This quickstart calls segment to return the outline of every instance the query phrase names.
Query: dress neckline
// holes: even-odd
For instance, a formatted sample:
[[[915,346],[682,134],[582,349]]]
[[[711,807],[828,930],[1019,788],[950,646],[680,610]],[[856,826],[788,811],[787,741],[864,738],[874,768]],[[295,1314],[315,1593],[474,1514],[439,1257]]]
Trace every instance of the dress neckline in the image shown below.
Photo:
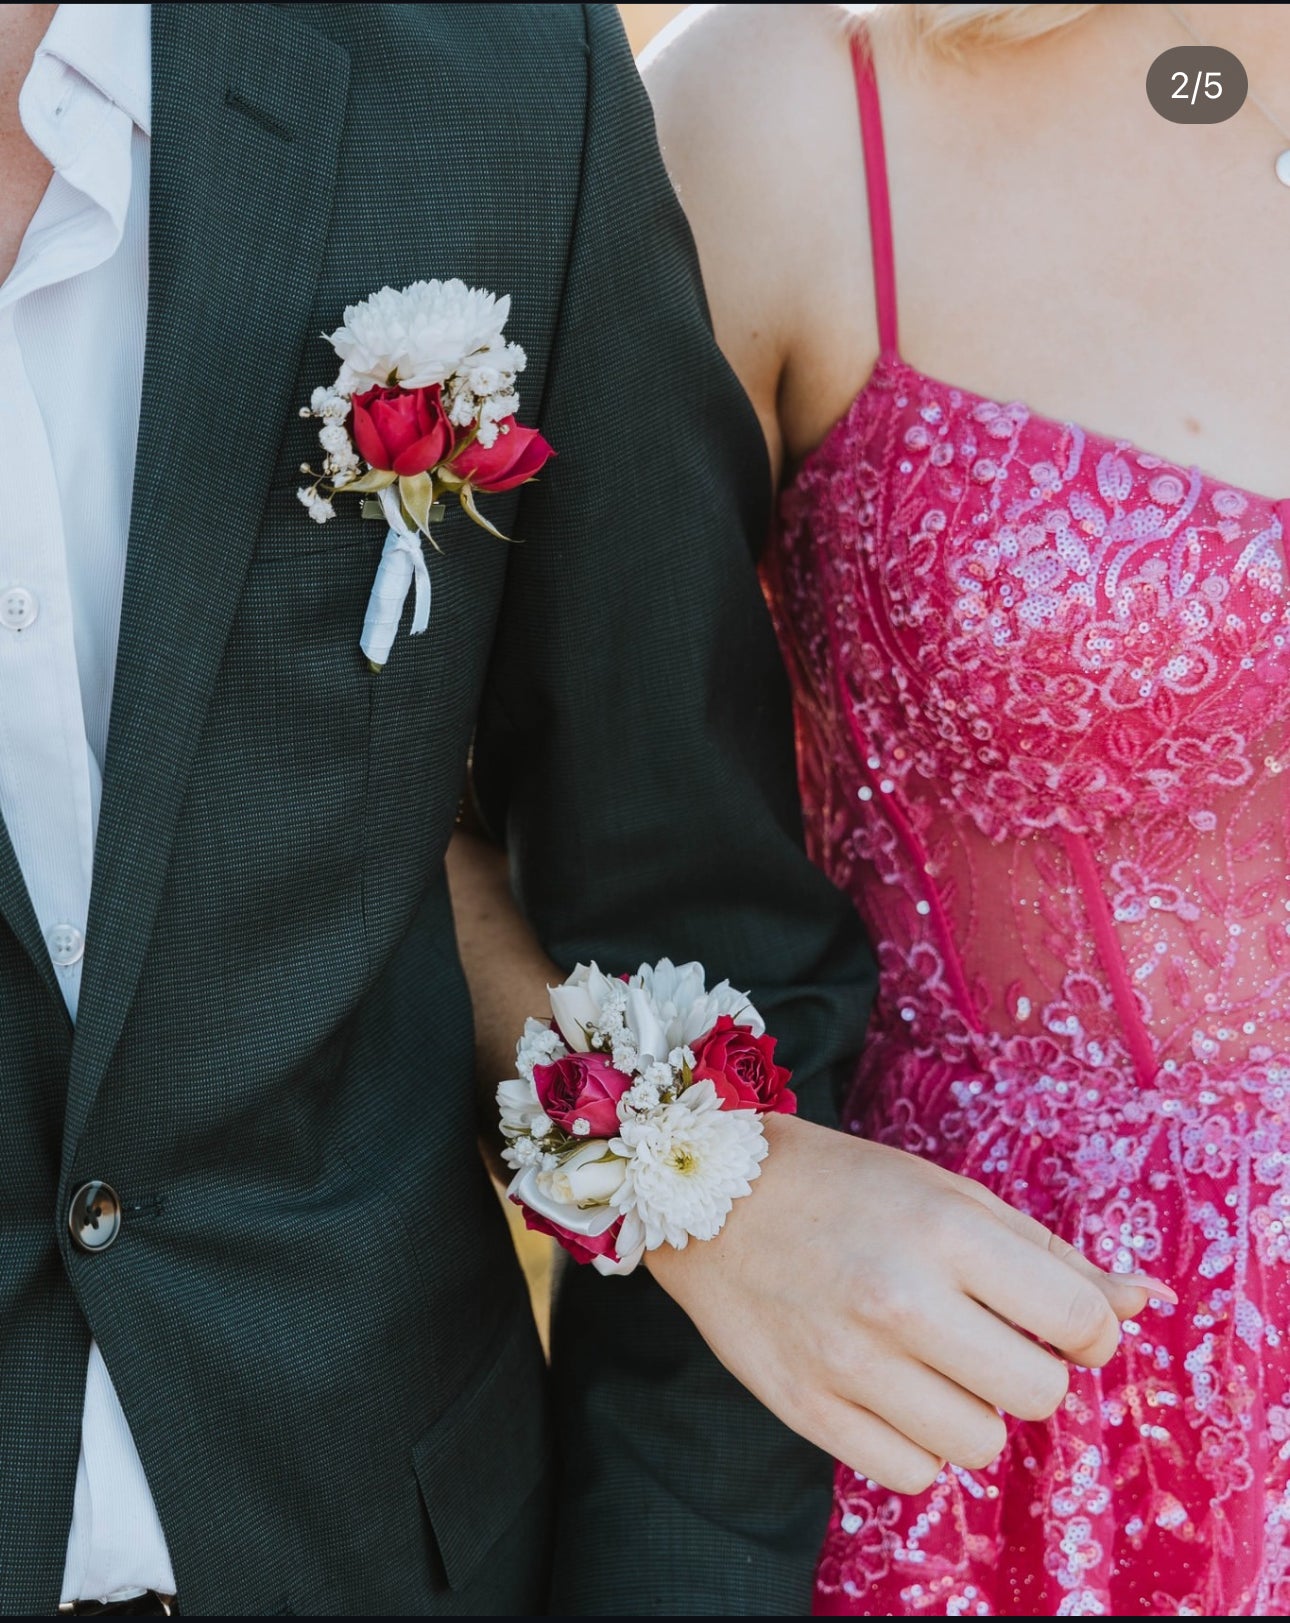
[[[1056,431],[1077,430],[1087,442],[1112,448],[1136,457],[1150,457],[1162,466],[1196,477],[1207,486],[1231,490],[1256,504],[1277,511],[1284,531],[1290,535],[1290,497],[1276,497],[1224,479],[1193,463],[1185,464],[1122,437],[1111,435],[1065,418],[1051,416],[1033,410],[1024,400],[1006,401],[942,379],[913,366],[895,351],[880,353],[870,373],[843,415],[832,425],[821,441],[803,456],[791,480],[785,485],[782,495],[792,494],[808,472],[831,454],[835,441],[844,438],[854,419],[871,398],[883,376],[902,375],[937,392],[956,395],[970,404],[994,406],[1001,411],[1014,407],[1025,411],[1027,422]]]

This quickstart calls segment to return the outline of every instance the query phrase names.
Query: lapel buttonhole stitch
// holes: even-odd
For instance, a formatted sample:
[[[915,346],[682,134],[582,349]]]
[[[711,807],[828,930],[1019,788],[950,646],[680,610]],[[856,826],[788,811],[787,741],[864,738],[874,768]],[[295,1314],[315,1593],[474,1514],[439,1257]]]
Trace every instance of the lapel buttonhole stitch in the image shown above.
[[[271,114],[250,102],[236,88],[230,87],[225,94],[226,106],[242,114],[282,141],[289,143],[294,140],[294,131]]]

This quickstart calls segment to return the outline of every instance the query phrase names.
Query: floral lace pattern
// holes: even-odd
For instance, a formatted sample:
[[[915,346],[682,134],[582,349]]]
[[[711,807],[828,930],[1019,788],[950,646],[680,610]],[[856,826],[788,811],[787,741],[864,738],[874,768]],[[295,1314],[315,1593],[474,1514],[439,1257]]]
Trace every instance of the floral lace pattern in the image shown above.
[[[816,1612],[859,1615],[1290,1615],[1290,884],[1287,880],[1290,630],[1281,505],[1113,441],[942,384],[889,357],[786,494],[763,577],[793,680],[801,789],[812,856],[854,900],[879,947],[882,991],[847,1125],[978,1179],[1109,1267],[1159,1271],[1182,1297],[1128,1325],[1120,1352],[1102,1372],[1075,1371],[1064,1406],[1047,1425],[1013,1424],[1006,1453],[987,1471],[946,1470],[927,1494],[904,1500],[838,1467],[834,1512],[818,1572]]]

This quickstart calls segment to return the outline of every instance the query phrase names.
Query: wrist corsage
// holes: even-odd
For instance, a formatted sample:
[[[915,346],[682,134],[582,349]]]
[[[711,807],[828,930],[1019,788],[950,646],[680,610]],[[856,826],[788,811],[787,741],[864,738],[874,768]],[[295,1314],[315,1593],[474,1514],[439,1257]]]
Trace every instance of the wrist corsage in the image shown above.
[[[497,1094],[507,1163],[516,1172],[508,1190],[529,1228],[551,1235],[579,1262],[590,1262],[603,1274],[629,1274],[647,1250],[715,1237],[738,1197],[749,1194],[768,1150],[761,1117],[767,1113],[792,1113],[797,1108],[789,1071],[774,1062],[775,1043],[750,1000],[723,982],[709,990],[700,963],[677,966],[665,959],[628,977],[609,978],[594,965],[578,967],[564,984],[549,989],[552,1021],[529,1020],[517,1048],[517,1077],[501,1082]]]

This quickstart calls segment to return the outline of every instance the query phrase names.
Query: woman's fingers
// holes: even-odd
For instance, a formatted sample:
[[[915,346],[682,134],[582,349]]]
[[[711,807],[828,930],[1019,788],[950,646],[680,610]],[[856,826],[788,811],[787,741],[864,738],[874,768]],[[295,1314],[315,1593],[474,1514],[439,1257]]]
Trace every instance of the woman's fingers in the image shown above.
[[[965,1254],[960,1278],[966,1293],[981,1305],[1047,1343],[1075,1363],[1098,1368],[1111,1357],[1119,1343],[1119,1323],[1103,1290],[1084,1274],[1003,1223],[995,1222]]]
[[[868,1401],[869,1411],[930,1456],[941,1456],[967,1469],[981,1469],[995,1459],[1006,1442],[1006,1426],[995,1408],[936,1370],[907,1357],[895,1356],[866,1361],[853,1390],[843,1390],[842,1396]]]
[[[1142,1311],[1148,1299],[1155,1297],[1176,1304],[1178,1299],[1174,1290],[1166,1283],[1146,1273],[1124,1274],[1110,1273],[1099,1267],[1076,1248],[1053,1233],[1035,1219],[1013,1207],[973,1180],[960,1180],[961,1189],[1021,1237],[1048,1251],[1101,1289],[1121,1320]]]
[[[1036,1221],[967,1180],[964,1189],[994,1220],[993,1233],[978,1233],[964,1250],[963,1280],[969,1295],[992,1311],[1052,1345],[1072,1362],[1098,1368],[1111,1357],[1119,1343],[1119,1321],[1142,1311],[1151,1296],[1177,1301],[1170,1287],[1147,1276],[1110,1275],[1095,1266],[1075,1248]]]
[[[1046,1420],[1062,1402],[1069,1385],[1067,1365],[1014,1327],[969,1298],[961,1297],[948,1310],[930,1362],[946,1378],[994,1409],[1000,1409],[1023,1420]]]
[[[877,1415],[840,1398],[822,1401],[808,1421],[798,1417],[789,1422],[811,1441],[845,1465],[891,1491],[903,1494],[917,1494],[931,1485],[944,1466],[945,1460],[917,1444]]]
[[[1176,1292],[1164,1282],[1144,1273],[1126,1274],[1109,1273],[1101,1269],[1066,1241],[1044,1230],[1050,1253],[1092,1281],[1103,1292],[1119,1320],[1134,1317],[1143,1310],[1152,1297],[1178,1304]]]

